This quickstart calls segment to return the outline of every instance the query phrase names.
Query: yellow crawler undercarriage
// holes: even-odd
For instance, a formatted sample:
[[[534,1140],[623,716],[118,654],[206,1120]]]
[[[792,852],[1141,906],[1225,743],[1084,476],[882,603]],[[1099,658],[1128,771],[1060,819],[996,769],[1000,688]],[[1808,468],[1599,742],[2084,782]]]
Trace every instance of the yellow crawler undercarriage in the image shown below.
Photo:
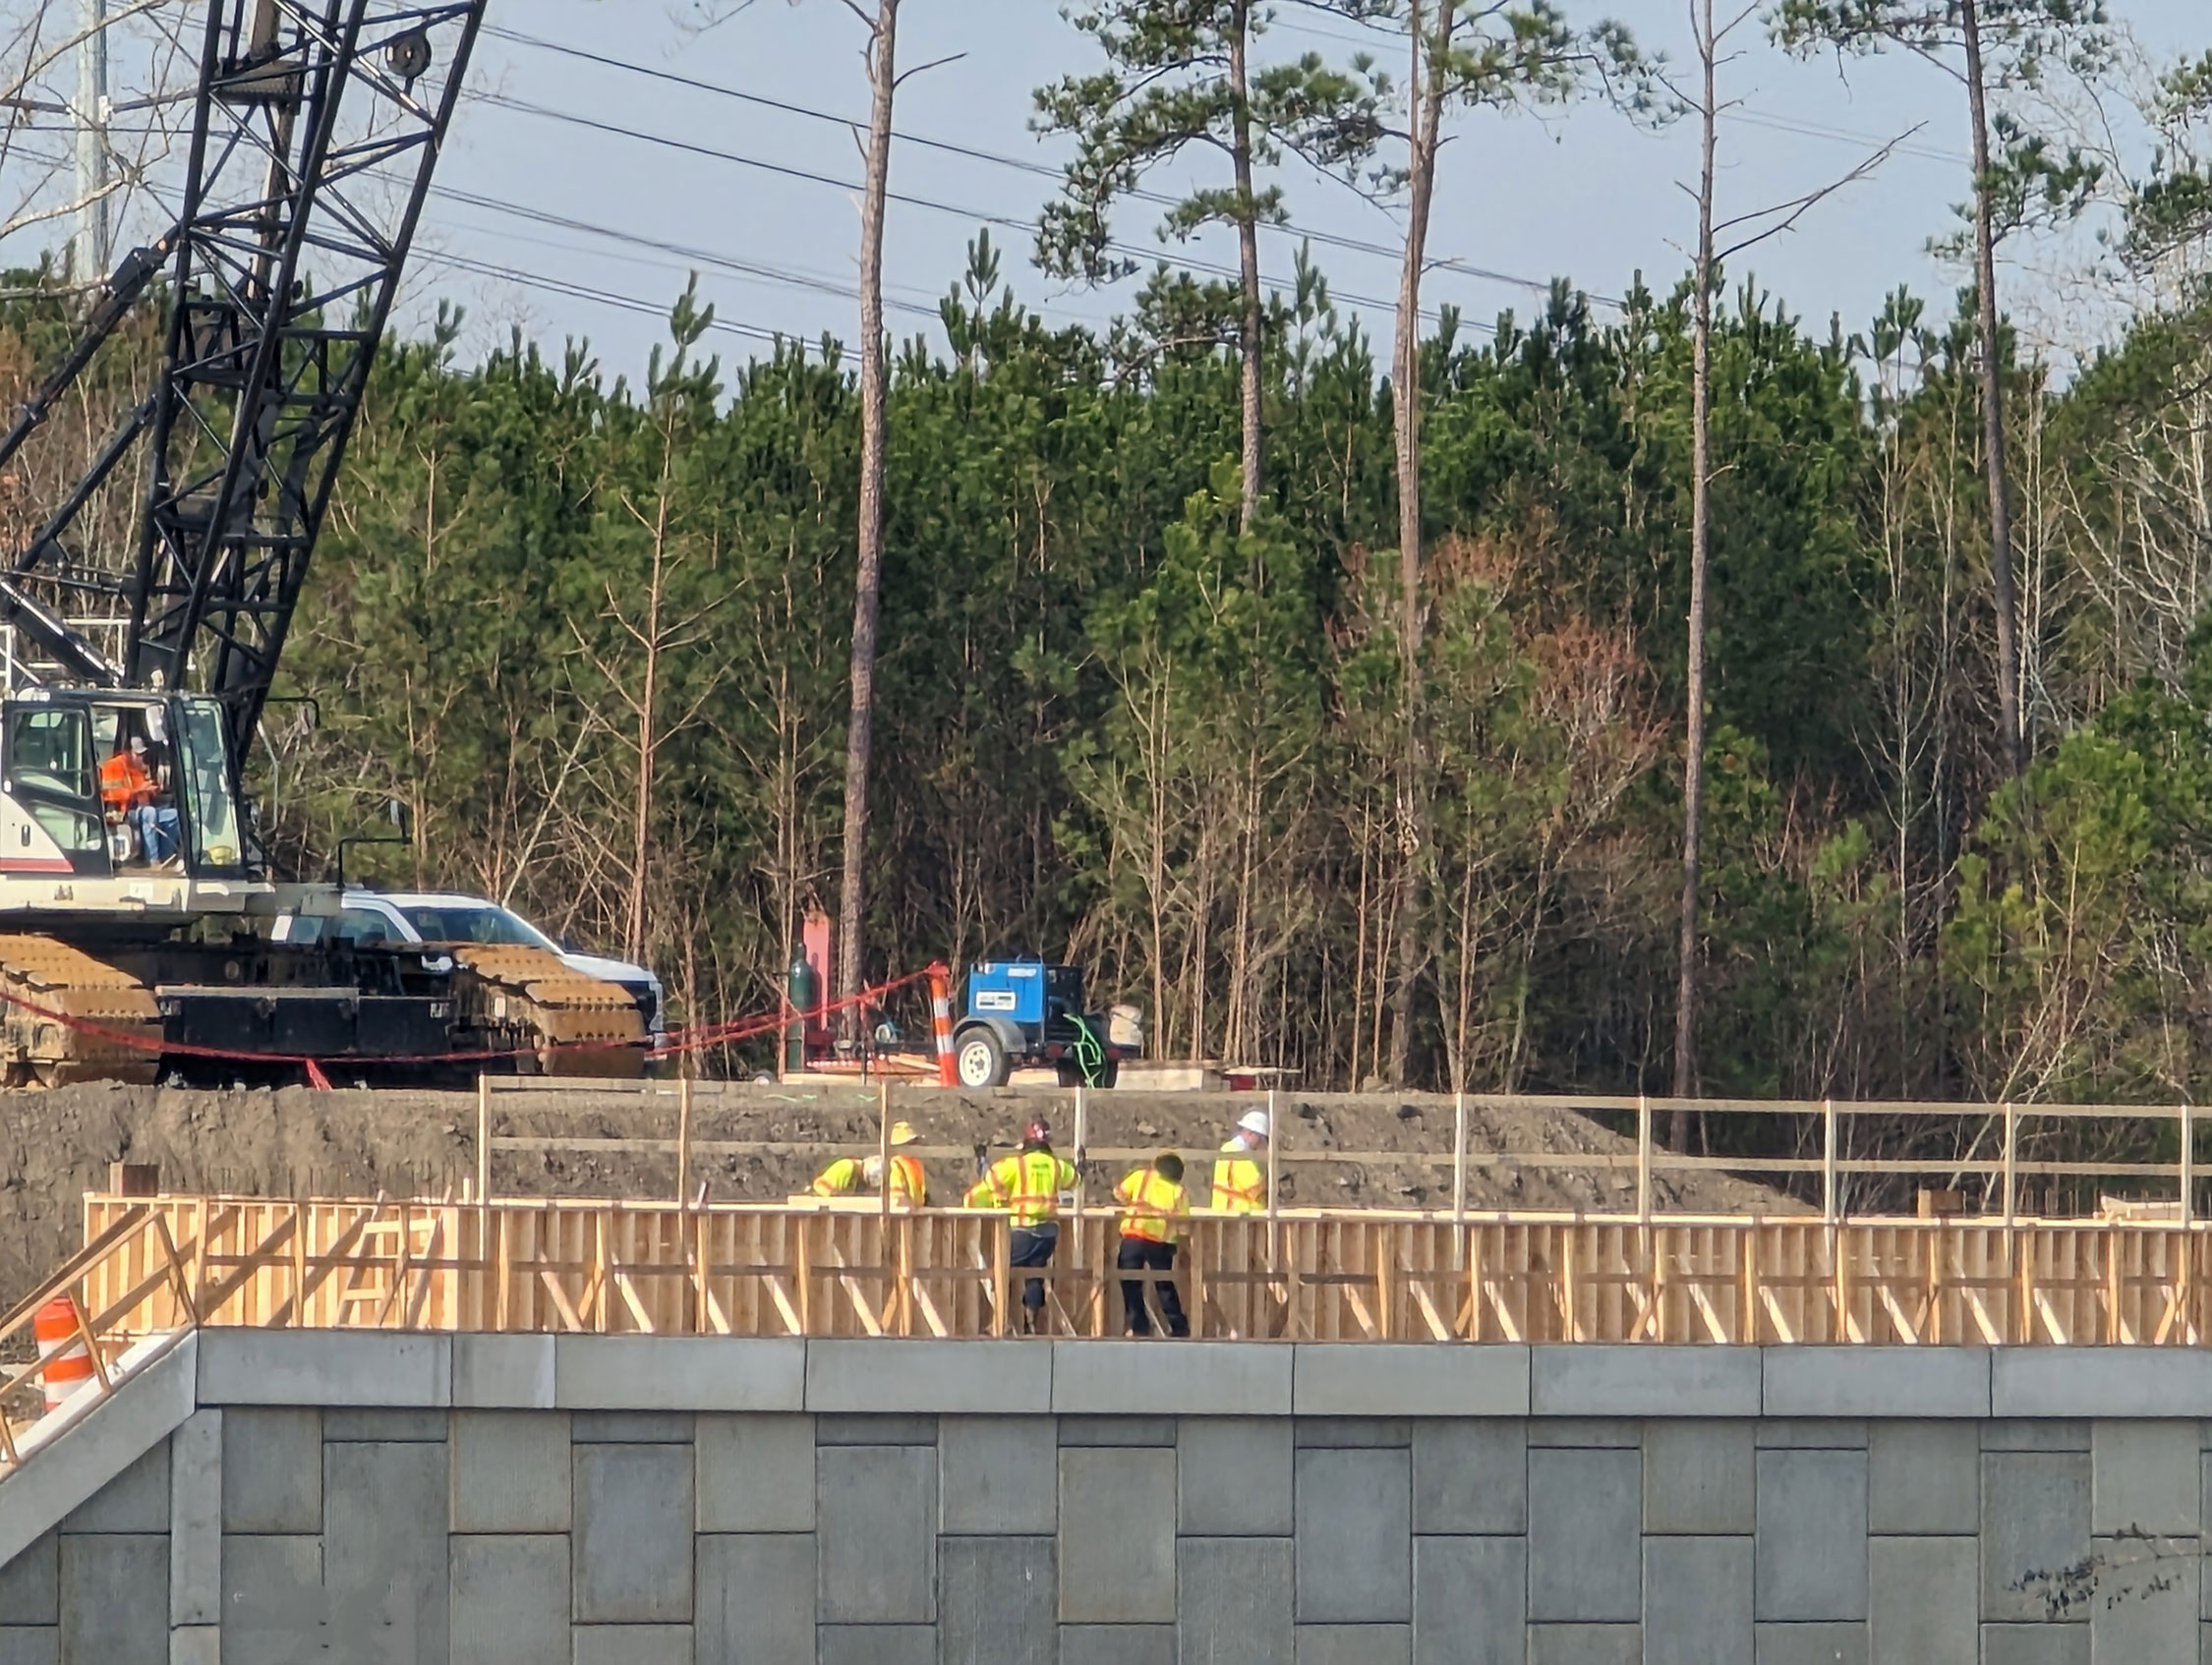
[[[620,987],[573,970],[552,952],[524,945],[455,947],[450,950],[457,966],[455,988],[462,1029],[499,1038],[490,1045],[537,1054],[538,1073],[635,1077],[643,1072],[644,1020],[635,1000]]]
[[[130,974],[57,939],[38,935],[0,935],[0,988],[40,1009],[33,1010],[11,1000],[0,1023],[0,1065],[7,1085],[61,1085],[92,1079],[150,1084],[157,1076],[163,1028],[154,993]]]
[[[446,948],[454,963],[451,986],[454,1012],[449,1051],[459,1055],[498,1053],[506,1058],[454,1060],[462,1074],[507,1067],[517,1072],[637,1077],[644,1066],[644,1019],[633,998],[622,988],[574,971],[553,953],[529,946],[467,946]],[[0,1016],[0,1084],[53,1086],[90,1080],[152,1083],[161,1067],[164,1027],[156,992],[128,970],[52,936],[0,933],[0,991],[11,997]]]

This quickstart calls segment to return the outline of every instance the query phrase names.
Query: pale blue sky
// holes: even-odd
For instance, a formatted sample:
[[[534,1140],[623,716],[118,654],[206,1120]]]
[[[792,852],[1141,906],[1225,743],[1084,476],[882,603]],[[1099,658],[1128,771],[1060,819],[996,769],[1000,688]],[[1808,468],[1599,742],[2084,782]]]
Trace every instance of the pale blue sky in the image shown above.
[[[853,336],[856,148],[837,123],[652,79],[510,37],[516,33],[839,117],[865,111],[859,27],[841,0],[757,0],[713,29],[688,27],[694,0],[492,0],[470,99],[460,109],[421,239],[403,322],[418,328],[439,296],[469,307],[471,350],[502,337],[516,320],[544,337],[588,336],[610,370],[638,372],[690,266],[732,332],[711,338],[726,358],[745,356],[768,333]],[[1959,278],[1924,253],[1967,189],[1963,101],[1954,82],[1908,57],[1799,64],[1775,53],[1751,24],[1723,86],[1744,105],[1723,129],[1723,213],[1784,201],[1844,172],[1882,141],[1924,123],[1875,177],[1813,208],[1796,231],[1737,262],[1818,330],[1834,312],[1857,328],[1900,281],[1946,308]],[[1101,321],[1129,297],[1051,286],[1030,268],[1028,232],[1064,150],[1027,131],[1034,86],[1099,60],[1051,0],[904,0],[901,61],[910,66],[950,57],[902,88],[899,124],[907,133],[1009,161],[904,144],[895,154],[893,190],[940,205],[893,204],[885,271],[896,331],[934,330],[935,303],[959,277],[980,215],[1015,223],[994,229],[1019,294],[1057,319]],[[1539,285],[1562,274],[1598,296],[1620,294],[1638,270],[1663,290],[1681,270],[1693,210],[1680,186],[1696,169],[1694,127],[1652,134],[1596,105],[1559,115],[1467,117],[1446,152],[1431,242],[1435,256],[1503,277],[1448,268],[1431,275],[1427,294],[1484,324],[1502,309],[1540,306]],[[1396,243],[1397,221],[1334,183],[1293,176],[1285,180],[1299,226],[1372,246]],[[2201,0],[2111,0],[2116,16],[2155,54],[2212,48],[2212,9]],[[1340,299],[1384,333],[1396,263],[1386,250],[1315,248]],[[1616,15],[1645,44],[1688,63],[1687,0],[1566,1],[1576,22]],[[1397,55],[1394,41],[1289,6],[1270,49]],[[2039,270],[2008,275],[2007,302],[2062,335],[2096,326],[2096,294],[2058,296]],[[1157,208],[1134,203],[1117,228],[1123,242],[1151,249]],[[1275,235],[1263,247],[1267,275],[1288,279],[1297,239]],[[1193,260],[1225,262],[1233,251],[1216,235],[1180,252]],[[612,132],[642,131],[727,156],[688,153]],[[32,0],[0,0],[1,22]]]
[[[1880,140],[1927,124],[1878,176],[1816,207],[1796,231],[1746,258],[1766,287],[1820,328],[1834,312],[1855,328],[1900,281],[1946,304],[1957,280],[1923,253],[1965,191],[1963,99],[1950,80],[1903,55],[1836,66],[1786,60],[1748,27],[1725,85],[1745,105],[1724,131],[1724,212],[1787,199],[1848,169]],[[849,193],[729,161],[690,155],[479,100],[463,107],[441,178],[454,190],[786,273],[790,279],[703,268],[702,289],[728,321],[761,329],[852,337],[856,212]],[[1431,243],[1438,257],[1539,282],[1563,274],[1598,295],[1618,295],[1640,268],[1659,287],[1678,273],[1692,206],[1678,186],[1696,167],[1692,129],[1652,134],[1595,105],[1542,119],[1484,114],[1465,119],[1446,154]],[[495,26],[837,115],[865,110],[858,25],[838,0],[762,0],[704,34],[684,26],[681,0],[531,0],[527,8],[494,3]],[[1027,131],[1033,86],[1097,60],[1050,0],[905,0],[901,47],[906,65],[965,54],[909,82],[901,94],[900,127],[918,136],[1046,165],[1062,153]],[[647,79],[505,39],[482,44],[480,82],[504,97],[852,182],[860,173],[852,142],[834,125]],[[433,207],[425,249],[661,305],[681,285],[686,259],[444,199]],[[662,330],[658,319],[598,301],[446,268],[435,287],[467,297],[479,341],[518,316],[546,335],[588,334],[610,368],[634,369]],[[894,159],[895,191],[1026,223],[1052,188],[1048,177],[908,144]],[[961,271],[973,218],[901,203],[889,215],[887,276],[893,300],[929,310]],[[1332,183],[1291,178],[1291,209],[1301,225],[1372,244],[1395,242],[1395,220]],[[2117,0],[2116,13],[2154,51],[2212,47],[2212,20],[2200,0]],[[1118,298],[1051,286],[1028,267],[1025,234],[999,231],[1019,292],[1057,318],[1101,320]],[[1428,290],[1480,322],[1540,297],[1493,279],[1440,270]],[[1688,60],[1687,7],[1678,0],[1623,0],[1611,10],[1647,43]],[[1340,295],[1385,298],[1395,290],[1390,258],[1326,247],[1315,252]],[[1362,30],[1337,21],[1316,35],[1294,9],[1272,37],[1277,50],[1357,51]],[[1119,228],[1124,242],[1151,246],[1155,209],[1134,203]],[[1278,236],[1265,249],[1269,277],[1288,278],[1296,244]],[[893,311],[899,332],[931,327],[919,313]],[[1190,252],[1219,262],[1231,252],[1216,239]],[[742,338],[715,337],[726,357],[747,351]],[[2024,272],[2013,279],[2024,304],[2039,280]]]

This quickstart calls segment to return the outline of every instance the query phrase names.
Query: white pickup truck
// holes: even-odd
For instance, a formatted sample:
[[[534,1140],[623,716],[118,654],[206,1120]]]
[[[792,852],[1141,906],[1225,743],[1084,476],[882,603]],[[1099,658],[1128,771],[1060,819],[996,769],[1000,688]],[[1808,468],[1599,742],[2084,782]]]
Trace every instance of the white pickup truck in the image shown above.
[[[528,946],[554,953],[572,970],[623,988],[636,1000],[647,1031],[657,1047],[666,1041],[666,1004],[662,980],[647,967],[585,953],[554,940],[507,908],[482,897],[446,892],[378,891],[349,887],[343,893],[342,910],[326,928],[328,939],[363,944],[430,944],[467,943]]]

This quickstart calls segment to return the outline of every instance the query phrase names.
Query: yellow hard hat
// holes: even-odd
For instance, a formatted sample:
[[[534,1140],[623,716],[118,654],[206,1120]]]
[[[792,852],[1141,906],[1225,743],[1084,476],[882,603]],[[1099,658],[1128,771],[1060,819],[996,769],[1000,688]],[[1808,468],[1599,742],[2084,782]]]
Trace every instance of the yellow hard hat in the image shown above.
[[[918,1136],[915,1130],[907,1120],[898,1120],[892,1126],[889,1133],[889,1143],[894,1146],[904,1146],[915,1142]]]

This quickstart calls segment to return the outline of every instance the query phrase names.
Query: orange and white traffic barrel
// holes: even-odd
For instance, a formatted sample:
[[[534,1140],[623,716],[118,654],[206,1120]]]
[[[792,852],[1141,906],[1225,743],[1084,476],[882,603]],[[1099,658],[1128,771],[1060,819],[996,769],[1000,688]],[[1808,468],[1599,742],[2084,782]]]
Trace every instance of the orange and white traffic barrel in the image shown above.
[[[959,1084],[958,1066],[955,1053],[951,1002],[951,970],[942,962],[935,962],[928,969],[931,996],[933,1028],[940,1086],[956,1088]]]
[[[57,1296],[40,1307],[34,1317],[34,1333],[42,1369],[45,1409],[51,1413],[94,1377],[93,1364],[72,1301],[65,1296]]]

